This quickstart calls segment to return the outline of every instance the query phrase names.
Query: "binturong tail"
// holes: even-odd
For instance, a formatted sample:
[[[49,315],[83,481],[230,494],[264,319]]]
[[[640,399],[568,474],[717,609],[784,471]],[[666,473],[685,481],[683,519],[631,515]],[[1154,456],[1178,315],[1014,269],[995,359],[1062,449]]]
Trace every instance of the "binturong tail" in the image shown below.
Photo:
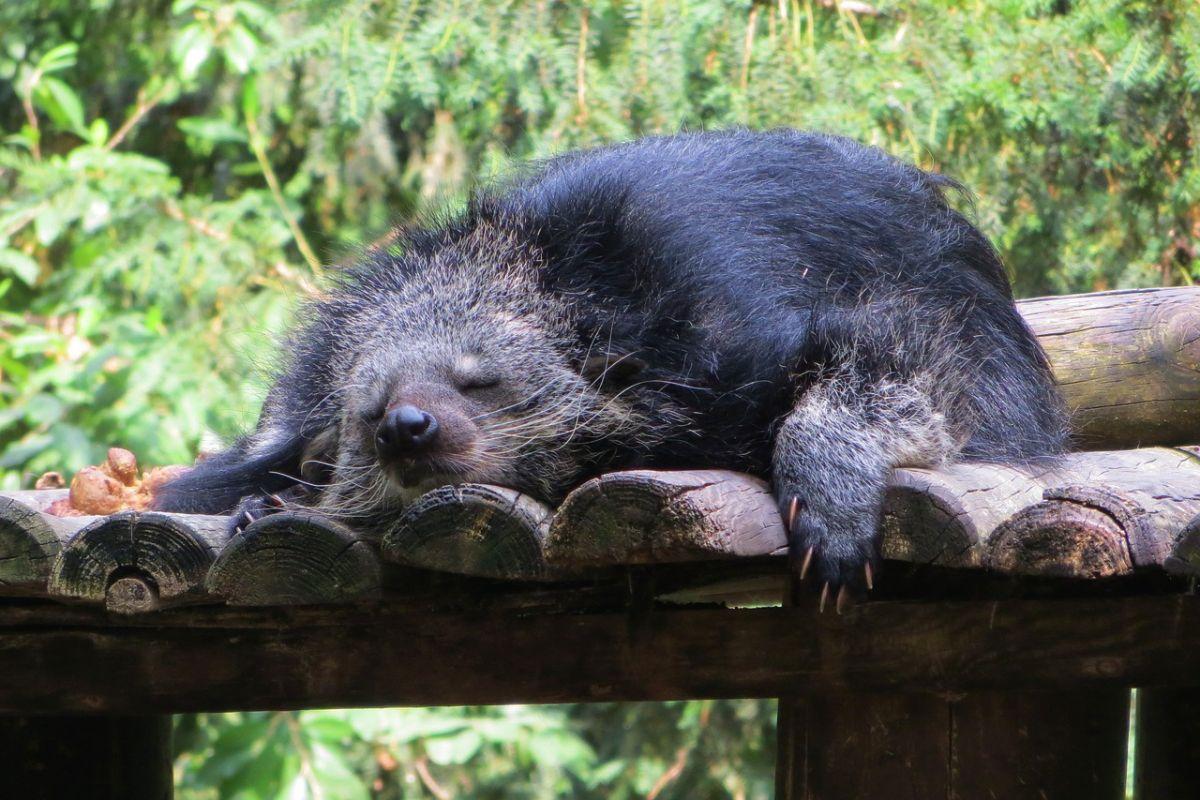
[[[156,494],[151,506],[154,510],[181,513],[222,514],[232,512],[242,498],[248,495],[278,492],[296,483],[304,442],[300,436],[294,436],[267,448],[249,438],[221,453],[201,462],[182,476],[166,484]]]

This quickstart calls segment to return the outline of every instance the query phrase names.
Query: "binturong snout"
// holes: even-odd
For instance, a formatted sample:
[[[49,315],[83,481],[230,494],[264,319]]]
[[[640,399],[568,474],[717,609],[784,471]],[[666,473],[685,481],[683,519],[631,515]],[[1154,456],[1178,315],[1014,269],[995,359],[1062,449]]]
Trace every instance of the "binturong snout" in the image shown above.
[[[389,410],[377,427],[375,441],[377,453],[382,460],[388,461],[422,455],[434,445],[438,436],[440,427],[437,419],[430,413],[410,404],[403,404]]]

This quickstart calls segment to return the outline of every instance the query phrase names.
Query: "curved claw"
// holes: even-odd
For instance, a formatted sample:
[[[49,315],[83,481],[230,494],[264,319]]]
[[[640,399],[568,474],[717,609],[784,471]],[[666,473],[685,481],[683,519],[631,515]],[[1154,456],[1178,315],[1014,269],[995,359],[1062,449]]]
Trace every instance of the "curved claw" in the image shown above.
[[[793,496],[790,502],[786,523],[787,530],[789,534],[792,532],[799,505],[799,500],[798,496]]]
[[[849,592],[845,584],[842,584],[839,589],[835,604],[835,609],[837,614],[840,615],[847,604],[849,600]]]
[[[248,511],[243,511],[243,517],[245,520],[247,525],[253,524],[257,519]]]
[[[799,571],[799,580],[804,581],[810,568],[813,558],[815,550],[815,546],[810,546],[806,552]]]
[[[824,613],[829,593],[829,582],[825,582],[821,592],[819,604],[819,613]]]
[[[868,591],[873,591],[873,570],[869,561],[864,566],[864,570],[866,587]]]

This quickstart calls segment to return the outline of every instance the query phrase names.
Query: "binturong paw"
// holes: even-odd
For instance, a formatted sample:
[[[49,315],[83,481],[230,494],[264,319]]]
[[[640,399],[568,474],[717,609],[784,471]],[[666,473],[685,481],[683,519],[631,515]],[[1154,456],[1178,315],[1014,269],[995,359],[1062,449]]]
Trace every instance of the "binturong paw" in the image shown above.
[[[297,506],[310,497],[311,491],[307,486],[296,485],[275,493],[268,493],[249,495],[242,498],[229,520],[230,533],[234,535],[239,534],[251,524],[261,518]]]
[[[835,513],[818,511],[798,493],[785,493],[778,501],[788,537],[790,570],[799,583],[814,575],[820,587],[819,611],[823,612],[833,596],[834,609],[839,613],[855,598],[862,596],[873,588],[875,570],[878,564],[876,536],[876,514],[850,511]]]

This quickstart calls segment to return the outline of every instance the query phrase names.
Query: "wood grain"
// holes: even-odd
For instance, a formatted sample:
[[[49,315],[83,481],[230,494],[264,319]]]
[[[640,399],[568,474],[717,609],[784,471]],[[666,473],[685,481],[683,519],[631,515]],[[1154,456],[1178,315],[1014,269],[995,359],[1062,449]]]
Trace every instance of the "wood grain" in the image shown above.
[[[175,605],[209,602],[213,600],[204,590],[204,577],[227,538],[228,521],[224,517],[127,511],[96,519],[84,527],[67,542],[55,561],[48,582],[49,595],[61,600],[102,603],[111,611],[122,613],[141,613]]]
[[[0,605],[0,711],[138,713],[402,705],[441,705],[781,696],[832,690],[933,693],[982,689],[1083,691],[1106,686],[1200,686],[1200,598],[1184,595],[867,603],[838,614],[816,614],[814,598],[795,608],[722,609],[653,607],[633,621],[628,610],[553,613],[485,604],[478,593],[466,608],[441,610],[407,598],[399,604],[250,609],[217,607],[168,609],[153,615],[115,616],[91,607]]]
[[[1047,353],[1064,397],[1072,413],[1072,425],[1079,446],[1093,449],[1200,443],[1200,287],[1132,290],[1026,300],[1018,303],[1019,309]]]
[[[381,582],[380,562],[372,548],[346,527],[316,512],[304,511],[285,511],[261,518],[229,540],[203,580],[205,591],[229,604],[254,606],[350,603],[373,599],[379,595]]]

